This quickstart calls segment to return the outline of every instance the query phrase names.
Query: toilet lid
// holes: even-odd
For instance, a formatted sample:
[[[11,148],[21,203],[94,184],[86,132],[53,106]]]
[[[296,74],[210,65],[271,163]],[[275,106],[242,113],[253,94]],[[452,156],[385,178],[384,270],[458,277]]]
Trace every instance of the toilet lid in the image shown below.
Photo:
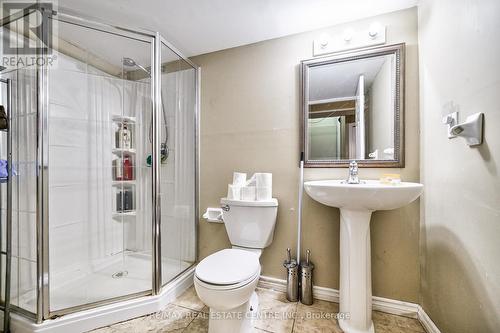
[[[196,276],[201,280],[209,284],[222,285],[236,284],[249,279],[256,274],[260,268],[259,258],[257,254],[249,251],[234,249],[224,249],[206,257],[197,266],[195,272]]]

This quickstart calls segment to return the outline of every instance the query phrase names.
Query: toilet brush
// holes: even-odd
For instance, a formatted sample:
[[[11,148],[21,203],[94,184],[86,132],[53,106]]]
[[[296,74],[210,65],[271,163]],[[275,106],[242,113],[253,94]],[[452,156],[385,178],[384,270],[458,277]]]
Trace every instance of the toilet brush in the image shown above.
[[[287,269],[287,275],[286,296],[287,300],[291,302],[297,302],[299,299],[299,279],[298,274],[299,266],[296,261],[296,260],[291,258],[291,252],[290,248],[287,248],[287,258],[282,265]]]

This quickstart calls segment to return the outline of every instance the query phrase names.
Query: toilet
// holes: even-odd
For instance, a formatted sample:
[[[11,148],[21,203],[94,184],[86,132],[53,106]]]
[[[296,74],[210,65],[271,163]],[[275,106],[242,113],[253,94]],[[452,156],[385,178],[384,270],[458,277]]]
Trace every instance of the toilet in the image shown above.
[[[196,267],[194,279],[194,285],[199,298],[210,308],[209,327],[209,333],[225,333],[250,332],[252,328],[251,322],[258,310],[258,298],[255,292],[261,272],[260,257],[262,250],[272,243],[277,214],[278,202],[275,198],[268,201],[253,201],[231,200],[223,198],[221,202],[223,209],[223,218],[225,227],[232,245],[232,249],[223,249],[204,258]]]

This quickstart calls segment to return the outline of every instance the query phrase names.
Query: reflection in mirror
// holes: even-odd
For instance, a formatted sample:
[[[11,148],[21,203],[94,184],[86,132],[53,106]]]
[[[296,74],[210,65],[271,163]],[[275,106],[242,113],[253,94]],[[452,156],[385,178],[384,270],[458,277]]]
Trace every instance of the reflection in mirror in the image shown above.
[[[394,128],[400,124],[399,92],[401,88],[398,75],[400,74],[398,52],[374,52],[358,56],[345,55],[332,60],[321,58],[303,62],[304,88],[304,141],[306,156],[306,166],[325,166],[329,163],[346,163],[349,159],[363,160],[380,163],[391,162],[393,167],[395,163],[401,164],[399,153],[401,128]]]

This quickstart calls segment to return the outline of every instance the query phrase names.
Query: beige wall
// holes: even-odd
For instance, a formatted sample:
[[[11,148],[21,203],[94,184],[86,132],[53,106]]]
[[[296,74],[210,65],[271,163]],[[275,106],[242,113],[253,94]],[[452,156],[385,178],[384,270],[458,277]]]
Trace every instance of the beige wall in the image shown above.
[[[426,0],[419,9],[419,18],[422,137],[422,178],[425,188],[423,200],[422,229],[422,305],[443,333],[475,333],[500,332],[500,132],[497,127],[500,123],[500,2],[496,0]],[[459,117],[463,120],[469,115],[478,112],[485,113],[484,144],[476,148],[469,148],[462,138],[448,140],[441,119],[452,103],[460,111]]]
[[[406,111],[406,169],[361,169],[360,176],[366,178],[377,178],[383,172],[401,172],[403,179],[409,181],[419,181],[419,151],[417,11],[413,8],[322,30],[285,37],[199,56],[193,59],[201,68],[201,191],[200,212],[209,207],[217,207],[221,197],[225,196],[233,171],[255,172],[264,171],[273,173],[274,195],[279,201],[278,219],[273,243],[262,254],[263,275],[284,278],[285,274],[282,264],[287,246],[295,249],[296,233],[298,180],[300,91],[298,66],[301,60],[312,58],[312,41],[322,33],[341,34],[346,28],[365,29],[375,20],[387,26],[388,43],[407,42]],[[419,202],[398,210],[373,213],[371,234],[372,238],[373,291],[375,295],[415,302],[419,299]],[[339,210],[318,204],[304,194],[303,235],[303,247],[311,249],[313,260],[316,266],[314,280],[316,285],[338,289],[339,275]],[[199,247],[200,259],[230,244],[223,225],[208,223],[200,215],[199,232]],[[305,179],[346,178],[346,169],[306,169]]]

